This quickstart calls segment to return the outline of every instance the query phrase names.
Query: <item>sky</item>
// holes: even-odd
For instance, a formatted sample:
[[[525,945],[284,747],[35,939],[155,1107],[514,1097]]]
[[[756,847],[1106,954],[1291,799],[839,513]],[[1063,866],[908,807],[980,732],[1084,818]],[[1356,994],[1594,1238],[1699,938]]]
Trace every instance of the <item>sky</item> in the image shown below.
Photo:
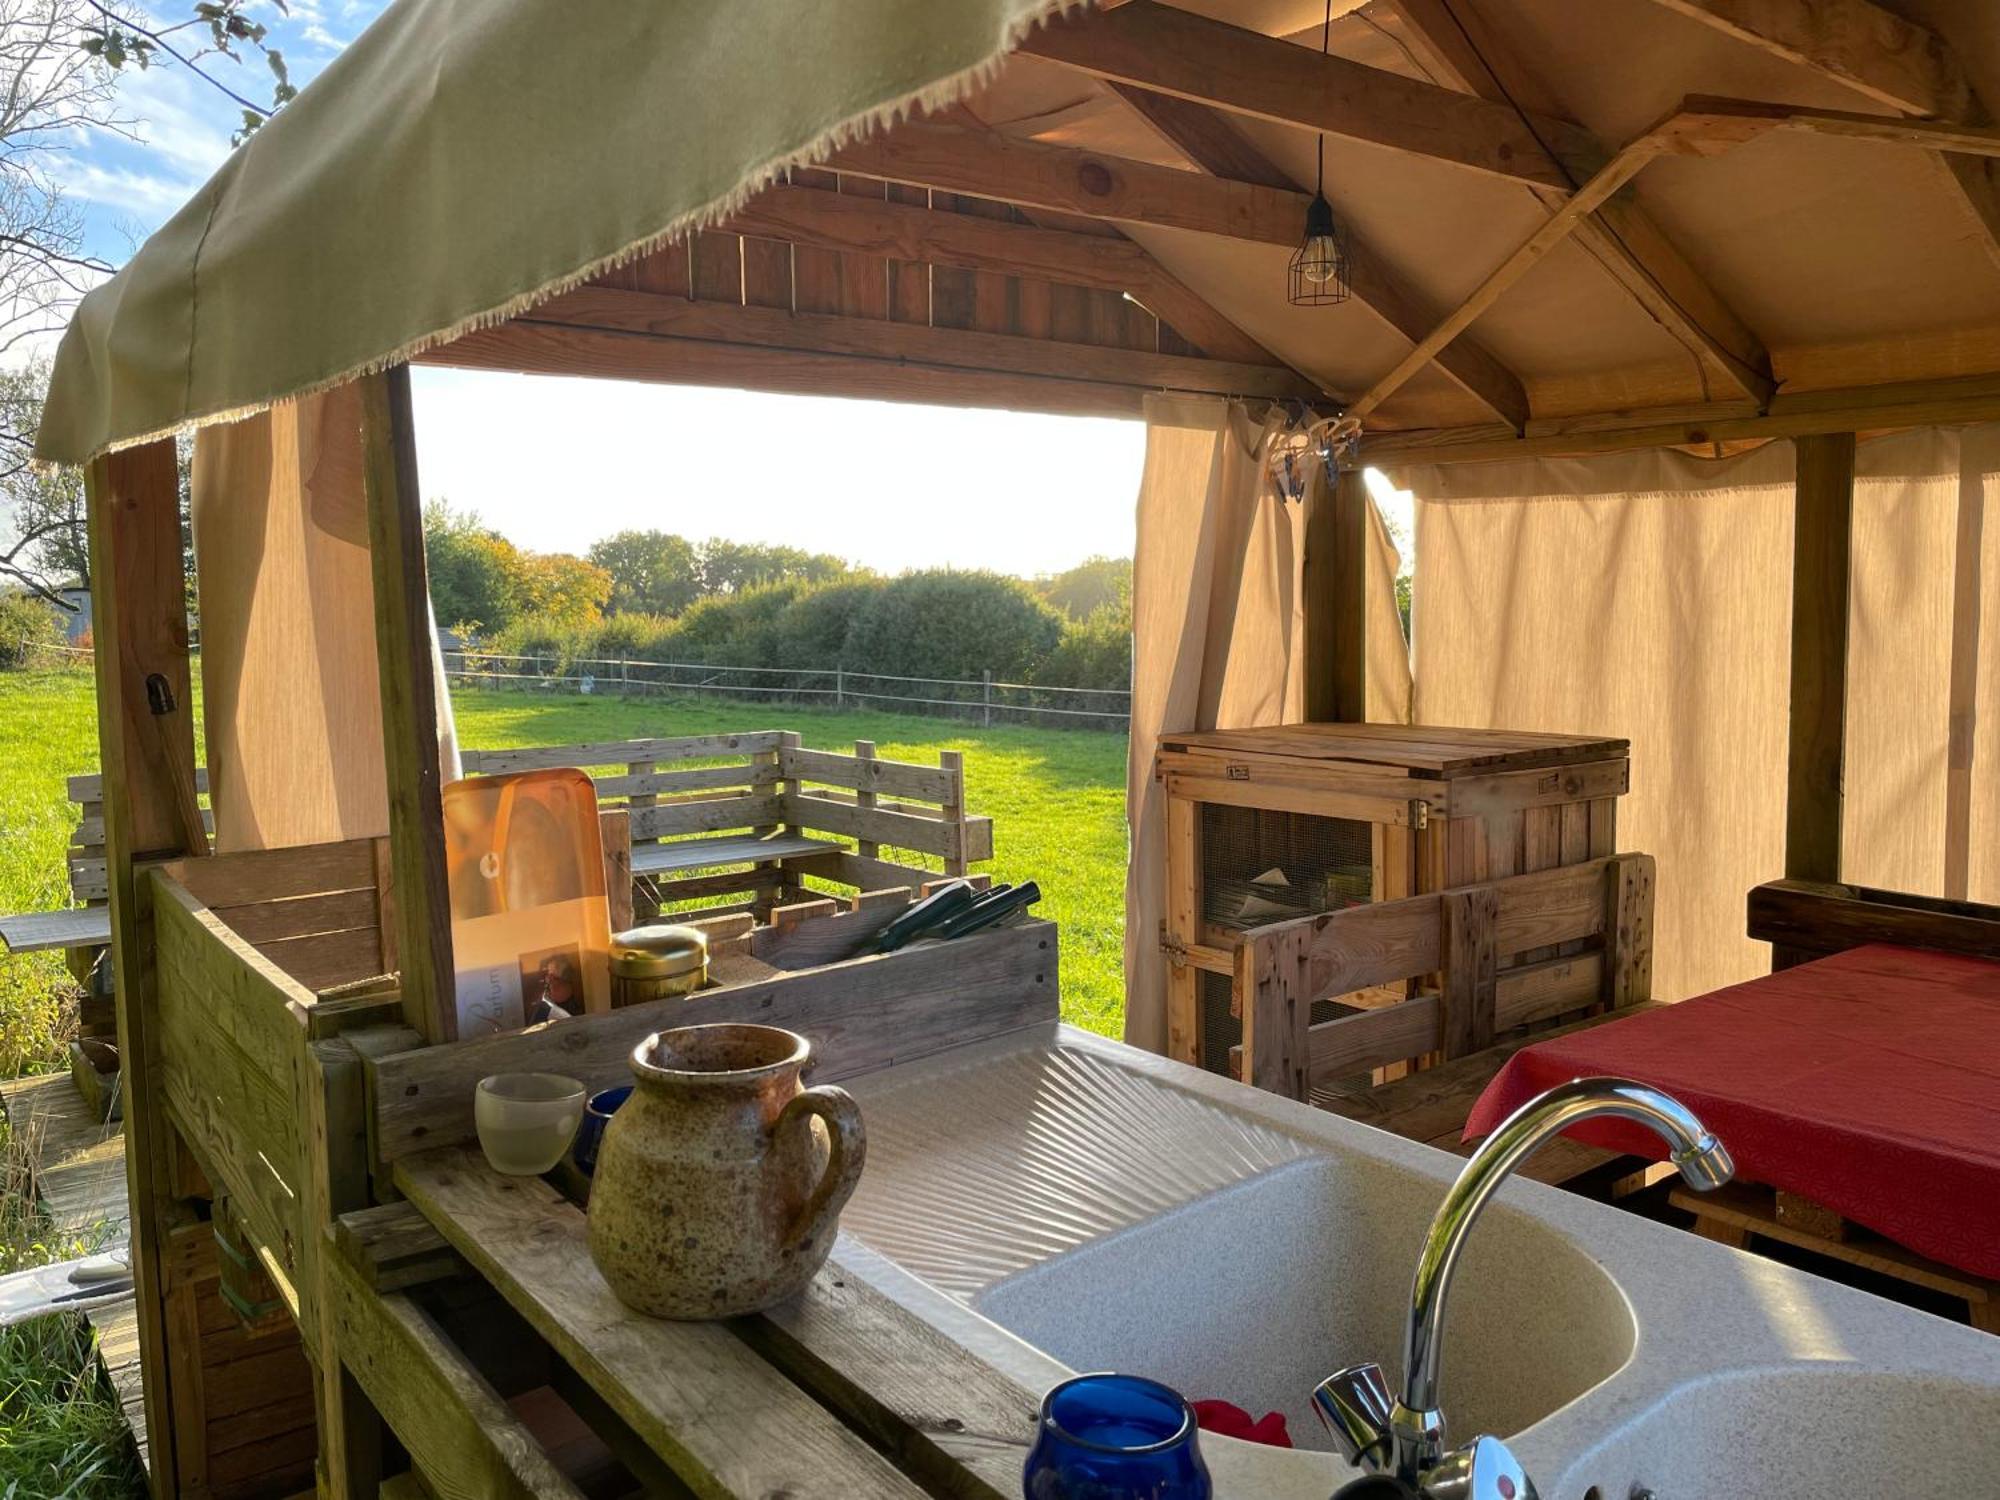
[[[422,487],[427,497],[444,497],[530,550],[586,552],[593,541],[622,530],[657,528],[693,537],[789,544],[886,571],[932,566],[979,567],[1027,576],[1054,572],[1094,555],[1130,555],[1145,430],[1141,423],[660,385],[419,369],[414,380]],[[138,140],[94,133],[57,168],[65,190],[84,212],[89,253],[119,265],[223,163],[239,121],[238,105],[178,65],[166,64],[121,79],[120,106]],[[382,9],[381,0],[291,0],[286,14],[264,0],[252,9],[284,54],[294,83],[304,86]],[[241,64],[209,57],[202,67],[252,99],[268,98],[270,78],[254,53]],[[178,21],[192,10],[192,0],[155,0],[154,16]]]

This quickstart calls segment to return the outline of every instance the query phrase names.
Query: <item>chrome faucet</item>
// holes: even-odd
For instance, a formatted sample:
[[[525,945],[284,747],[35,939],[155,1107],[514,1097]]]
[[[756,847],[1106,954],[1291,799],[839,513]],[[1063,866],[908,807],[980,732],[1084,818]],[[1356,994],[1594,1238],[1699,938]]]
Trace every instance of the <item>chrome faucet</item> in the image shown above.
[[[1586,1119],[1610,1116],[1646,1125],[1664,1140],[1684,1181],[1696,1191],[1710,1191],[1729,1181],[1735,1168],[1727,1149],[1677,1099],[1643,1084],[1614,1077],[1578,1078],[1529,1100],[1505,1120],[1470,1157],[1431,1222],[1413,1281],[1404,1353],[1404,1383],[1401,1398],[1393,1398],[1378,1364],[1348,1366],[1315,1389],[1313,1405],[1352,1463],[1385,1477],[1419,1500],[1537,1500],[1535,1488],[1499,1439],[1484,1435],[1453,1451],[1445,1448],[1445,1417],[1438,1404],[1442,1325],[1447,1296],[1464,1243],[1487,1202],[1518,1165],[1550,1137]],[[1379,1478],[1354,1481],[1356,1494],[1391,1493]]]

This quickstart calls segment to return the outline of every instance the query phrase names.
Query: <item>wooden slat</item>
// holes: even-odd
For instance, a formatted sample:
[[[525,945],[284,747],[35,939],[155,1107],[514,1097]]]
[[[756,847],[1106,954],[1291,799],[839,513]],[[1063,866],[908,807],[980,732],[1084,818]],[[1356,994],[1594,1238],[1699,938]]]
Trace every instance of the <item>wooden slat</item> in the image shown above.
[[[1449,1058],[1465,1056],[1491,1046],[1495,1032],[1499,901],[1495,884],[1445,892],[1439,898],[1441,938],[1439,1028],[1440,1050]]]
[[[398,366],[361,378],[364,477],[373,572],[377,648],[397,920],[396,947],[403,977],[401,989],[406,1024],[428,1039],[448,1040],[457,1034],[447,873],[444,859],[437,698],[409,369]]]
[[[1035,1437],[1039,1400],[930,1325],[845,1270],[836,1257],[799,1297],[735,1325],[740,1338],[865,1434],[932,1494],[956,1500],[1016,1500],[1029,1447]]]
[[[1488,776],[1456,778],[1449,787],[1448,806],[1453,816],[1488,816],[1499,813],[1529,809],[1551,810],[1564,804],[1625,795],[1630,785],[1630,761],[1622,758],[1539,770],[1504,772]],[[1527,868],[1540,869],[1557,862],[1549,858]]]
[[[790,749],[780,752],[780,769],[785,778],[840,786],[867,793],[907,797],[940,804],[953,800],[958,792],[956,780],[949,771],[913,763],[884,760],[871,754],[865,757],[802,749]]]
[[[553,746],[464,751],[461,760],[468,774],[568,767],[590,768],[641,762],[664,763],[695,759],[716,759],[766,752],[778,747],[782,732],[773,730],[736,734],[632,739]]]
[[[1391,1006],[1311,1026],[1308,1036],[1309,1080],[1314,1085],[1431,1052],[1439,1046],[1440,1005],[1436,994],[1423,994]]]
[[[600,805],[619,798],[655,798],[659,795],[732,788],[762,789],[774,786],[779,778],[770,768],[750,763],[676,771],[648,771],[625,775],[592,776]]]
[[[1024,38],[1020,51],[1103,78],[1196,100],[1249,116],[1397,149],[1512,180],[1567,187],[1559,173],[1551,173],[1541,142],[1571,138],[1577,128],[1565,121],[1526,117],[1514,109],[1146,0],[1115,10],[1052,23]]]
[[[590,1258],[584,1215],[552,1188],[536,1180],[500,1178],[473,1149],[410,1157],[397,1163],[397,1185],[682,1481],[699,1494],[916,1500],[923,1492],[720,1323],[670,1322],[633,1313],[617,1301]]]
[[[108,906],[93,906],[53,912],[0,917],[0,941],[11,954],[102,946],[111,942],[111,916]]]
[[[681,840],[664,844],[640,844],[633,849],[633,867],[638,874],[659,874],[789,858],[838,850],[839,845],[801,835],[777,835],[759,838],[746,835]]]
[[[1234,982],[1242,1014],[1242,1036],[1237,1063],[1238,1077],[1258,1088],[1298,1100],[1307,1097],[1309,1062],[1309,1031],[1312,996],[1305,992],[1305,950],[1310,934],[1295,926],[1271,941],[1245,943],[1237,948]]]
[[[785,807],[780,796],[764,795],[714,797],[667,803],[636,809],[631,813],[633,835],[643,839],[757,827],[783,821]]]
[[[1500,973],[1495,986],[1494,1029],[1501,1033],[1550,1019],[1595,1003],[1601,998],[1604,983],[1605,959],[1603,952],[1590,952],[1540,959]]]
[[[991,857],[991,819],[971,818],[961,823],[874,808],[870,809],[827,797],[788,793],[784,799],[785,821],[803,830],[829,832],[951,858],[978,860]]]
[[[1233,394],[1317,399],[1319,389],[1282,365],[1248,365],[1131,350],[1068,344],[998,332],[916,327],[884,320],[703,303],[610,288],[584,287],[541,303],[519,322],[611,330],[663,339],[694,340],[796,352],[919,363],[931,367]]]
[[[1058,961],[1055,926],[1031,922],[954,941],[868,958],[685,1000],[650,1002],[545,1028],[400,1053],[370,1062],[377,1105],[376,1146],[383,1162],[417,1151],[473,1141],[472,1099],[477,1080],[494,1072],[553,1068],[597,1088],[628,1081],[630,1049],[665,1022],[752,1020],[802,1031],[815,1041],[818,1081],[831,1081],[943,1050],[978,1037],[1057,1018]]]
[[[1609,888],[1602,998],[1607,1007],[1614,1010],[1651,1000],[1654,936],[1653,920],[1655,869],[1651,856],[1633,854],[1611,858],[1606,876]]]
[[[1501,955],[1516,954],[1532,948],[1598,936],[1606,931],[1608,859],[1593,860],[1513,878],[1497,883],[1496,948]]]
[[[1787,878],[1832,881],[1840,876],[1852,509],[1856,441],[1852,432],[1798,439],[1795,505],[1785,872]]]
[[[550,1460],[544,1448],[426,1312],[404,1293],[372,1287],[342,1253],[329,1254],[330,1315],[338,1328],[337,1346],[347,1372],[407,1447],[432,1494],[456,1500],[581,1500],[581,1494]]]

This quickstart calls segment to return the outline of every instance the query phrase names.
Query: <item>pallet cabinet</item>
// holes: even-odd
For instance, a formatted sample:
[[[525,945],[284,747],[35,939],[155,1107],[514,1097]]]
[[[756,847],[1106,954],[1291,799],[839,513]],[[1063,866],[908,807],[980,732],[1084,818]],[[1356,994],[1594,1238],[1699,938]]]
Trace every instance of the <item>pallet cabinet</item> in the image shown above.
[[[1171,733],[1160,738],[1155,771],[1168,796],[1167,909],[1162,940],[1169,957],[1169,1053],[1179,1059],[1224,1073],[1243,1038],[1244,1003],[1256,961],[1245,939],[1257,928],[1322,913],[1590,861],[1616,853],[1616,802],[1629,788],[1629,741],[1614,738],[1375,724],[1297,724],[1258,729]],[[1396,983],[1315,999],[1312,1023],[1402,1001],[1411,989]]]

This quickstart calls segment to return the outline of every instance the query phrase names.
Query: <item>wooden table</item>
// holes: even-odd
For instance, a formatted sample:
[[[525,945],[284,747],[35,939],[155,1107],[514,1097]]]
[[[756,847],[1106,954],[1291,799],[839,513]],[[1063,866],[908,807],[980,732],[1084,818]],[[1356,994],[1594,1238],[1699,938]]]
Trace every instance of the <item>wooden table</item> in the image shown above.
[[[335,1227],[330,1262],[341,1352],[357,1409],[372,1408],[400,1438],[435,1495],[575,1496],[583,1492],[561,1464],[564,1421],[590,1429],[620,1469],[645,1492],[710,1496],[908,1500],[927,1495],[1016,1500],[1039,1399],[831,1261],[803,1296],[767,1313],[726,1323],[673,1323],[633,1313],[615,1299],[588,1256],[585,1214],[546,1181],[498,1176],[471,1147],[405,1157],[394,1169],[406,1201],[350,1214]],[[499,1359],[447,1325],[488,1287],[504,1306],[461,1319],[464,1329],[521,1326]],[[387,1462],[365,1442],[349,1442],[350,1483],[365,1490],[365,1466]]]

